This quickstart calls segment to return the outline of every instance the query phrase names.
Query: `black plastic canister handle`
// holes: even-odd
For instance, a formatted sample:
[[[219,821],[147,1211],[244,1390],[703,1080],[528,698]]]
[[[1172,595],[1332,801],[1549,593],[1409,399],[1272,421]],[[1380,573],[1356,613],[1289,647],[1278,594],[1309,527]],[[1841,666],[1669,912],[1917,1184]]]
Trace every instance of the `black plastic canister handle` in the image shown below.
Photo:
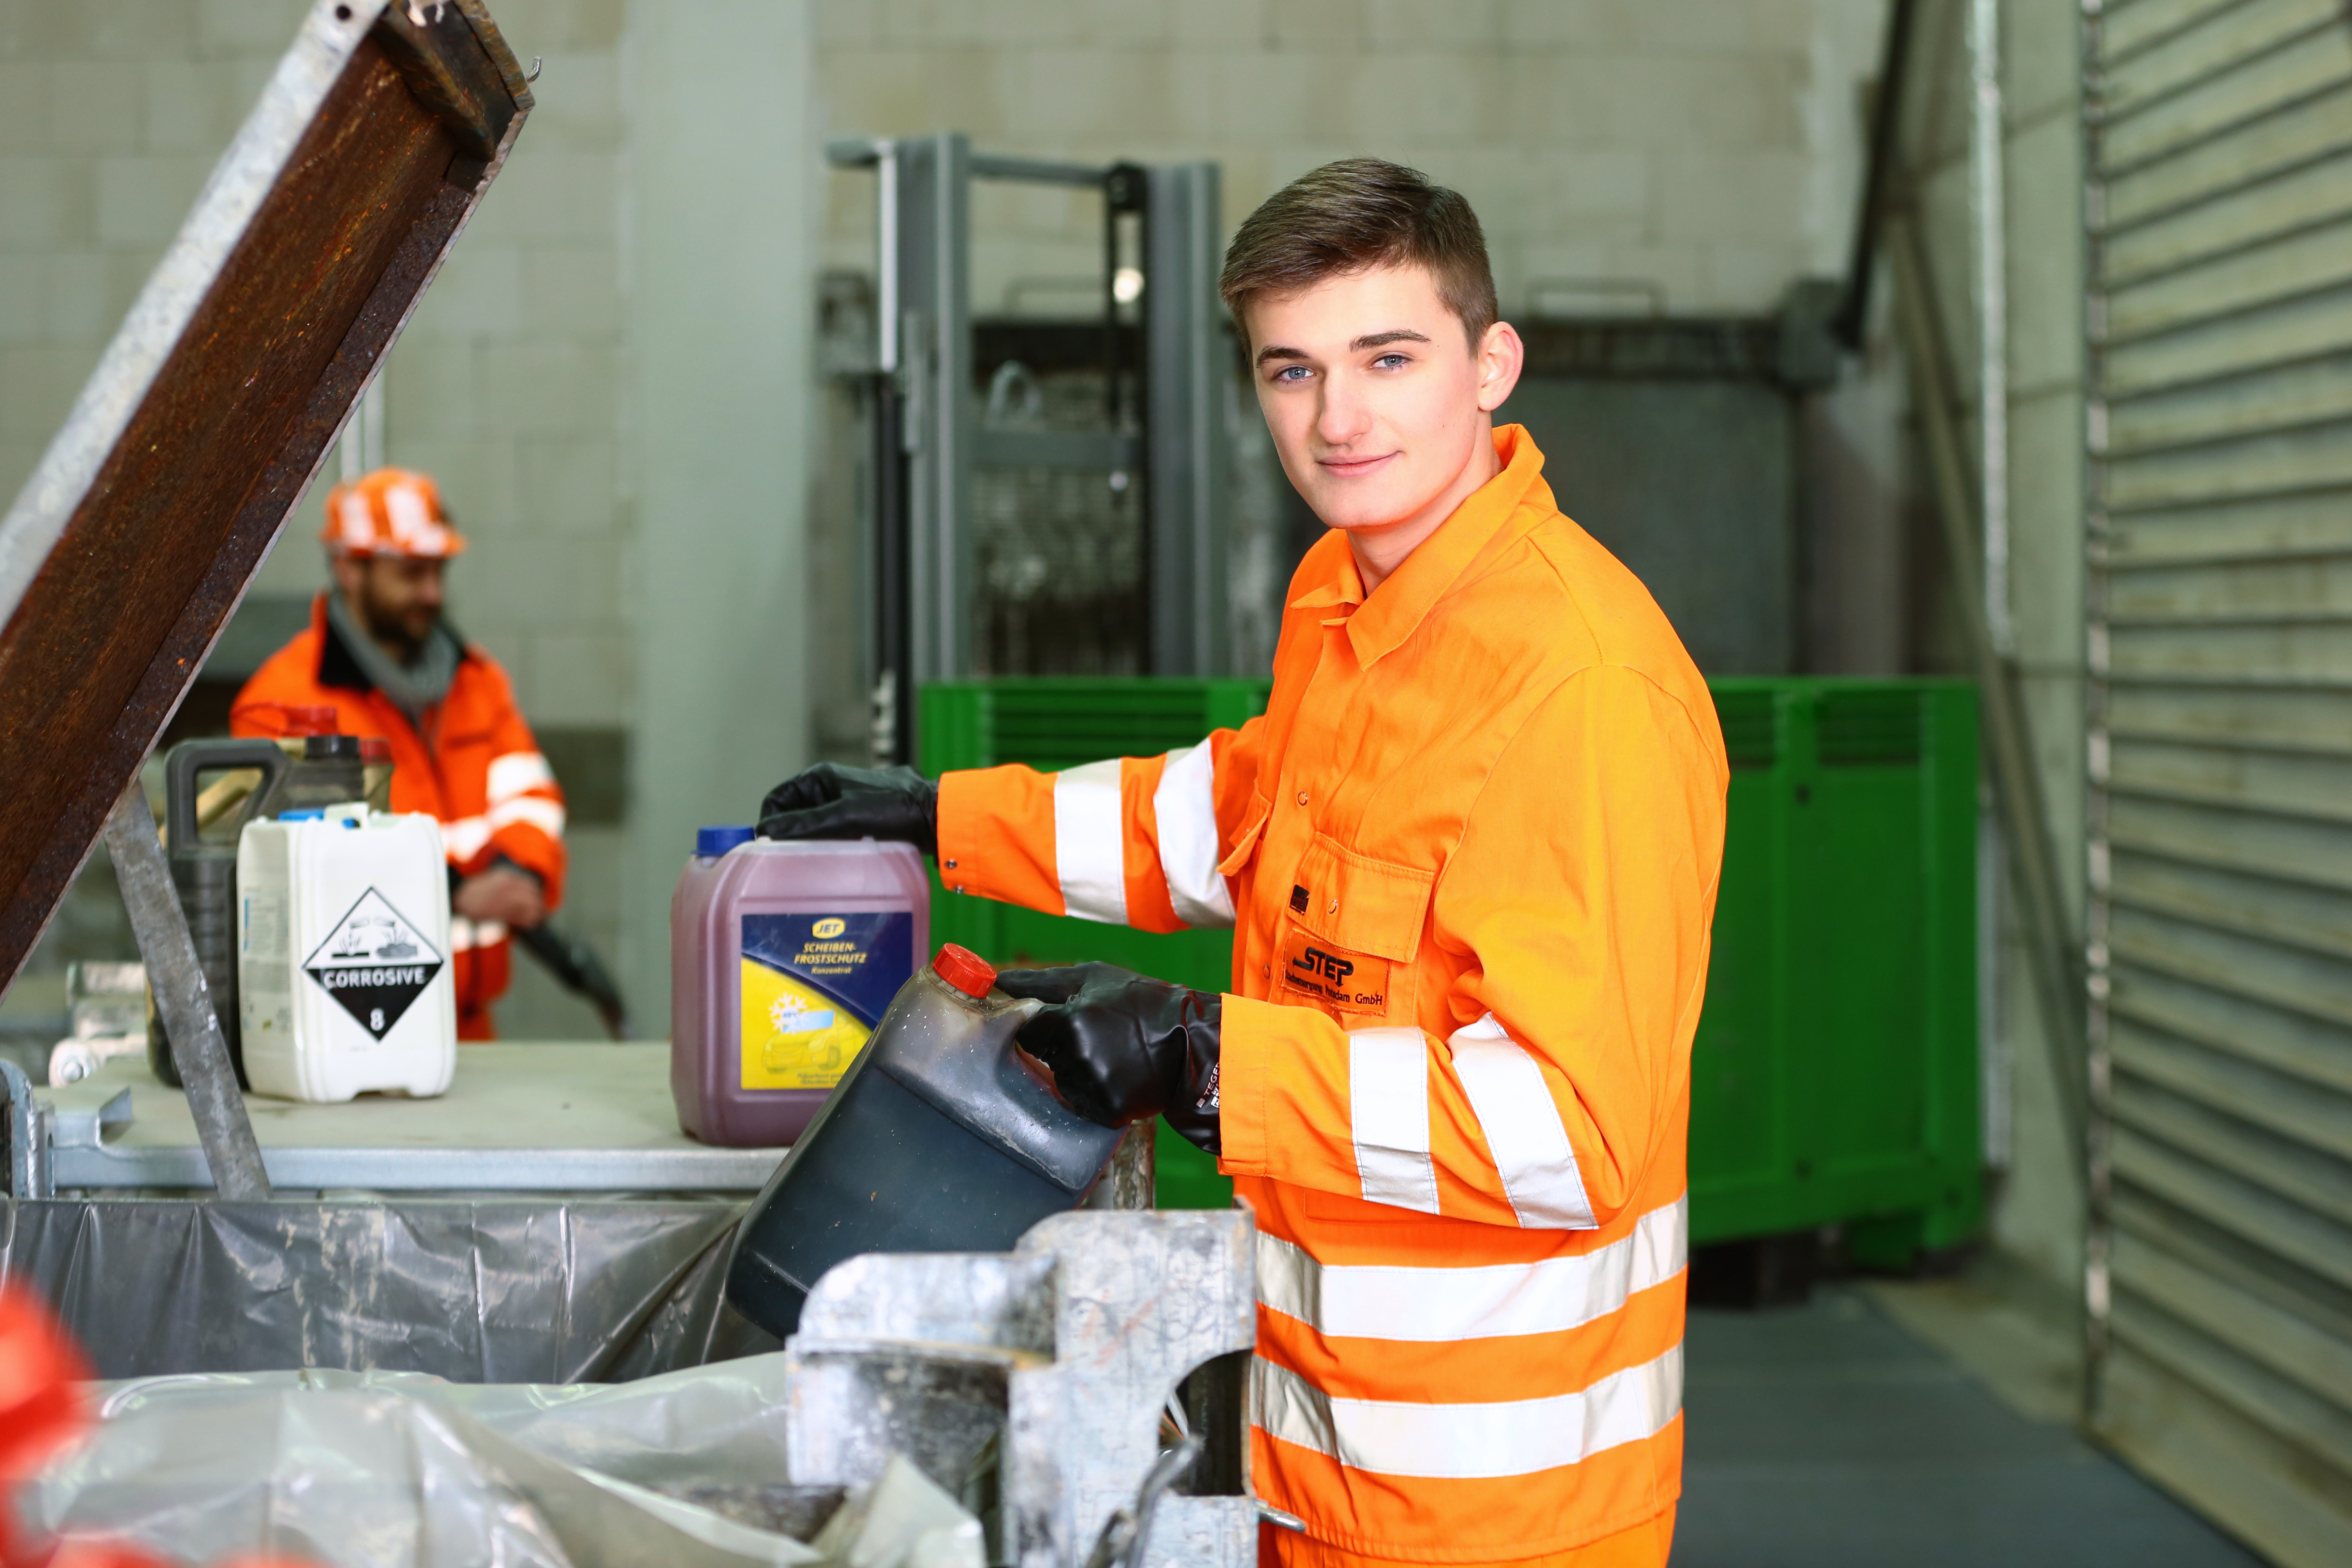
[[[204,773],[257,766],[265,774],[260,785],[247,797],[247,815],[276,788],[293,764],[276,741],[264,738],[244,739],[204,739],[185,741],[173,747],[166,758],[166,818],[169,841],[174,847],[195,845],[199,837],[195,816],[198,777]]]

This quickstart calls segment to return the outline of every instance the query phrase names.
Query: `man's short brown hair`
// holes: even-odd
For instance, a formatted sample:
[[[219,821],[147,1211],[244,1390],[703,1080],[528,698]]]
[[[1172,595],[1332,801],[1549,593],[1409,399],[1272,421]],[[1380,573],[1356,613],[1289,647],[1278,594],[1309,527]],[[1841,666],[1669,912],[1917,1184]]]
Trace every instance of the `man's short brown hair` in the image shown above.
[[[1257,298],[1295,293],[1325,279],[1384,266],[1416,265],[1428,269],[1445,305],[1462,321],[1473,349],[1500,313],[1481,227],[1467,201],[1454,191],[1433,184],[1420,172],[1381,160],[1357,157],[1324,164],[1274,194],[1244,221],[1228,250],[1218,287],[1227,307],[1244,328],[1244,309]]]

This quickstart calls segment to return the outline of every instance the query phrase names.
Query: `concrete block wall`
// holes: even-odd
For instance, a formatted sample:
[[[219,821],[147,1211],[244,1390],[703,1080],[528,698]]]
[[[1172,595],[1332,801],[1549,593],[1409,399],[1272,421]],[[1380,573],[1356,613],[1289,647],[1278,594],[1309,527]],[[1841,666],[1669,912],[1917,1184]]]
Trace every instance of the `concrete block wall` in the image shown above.
[[[0,0],[0,494],[13,500],[230,137],[258,94],[304,8],[300,0]]]
[[[1466,194],[1484,221],[1507,313],[1579,310],[1611,298],[1581,286],[1610,279],[1654,288],[1673,311],[1763,311],[1794,277],[1841,269],[1859,152],[1860,83],[1873,68],[1883,5],[1864,0],[816,0],[818,79],[828,132],[902,134],[962,129],[982,150],[1084,159],[1219,160],[1229,226],[1286,181],[1333,157],[1369,153],[1409,163]],[[974,306],[982,312],[1047,313],[1091,309],[1085,279],[1099,275],[1098,203],[1079,193],[982,185],[975,200]],[[871,177],[835,175],[828,189],[826,265],[871,268]]]

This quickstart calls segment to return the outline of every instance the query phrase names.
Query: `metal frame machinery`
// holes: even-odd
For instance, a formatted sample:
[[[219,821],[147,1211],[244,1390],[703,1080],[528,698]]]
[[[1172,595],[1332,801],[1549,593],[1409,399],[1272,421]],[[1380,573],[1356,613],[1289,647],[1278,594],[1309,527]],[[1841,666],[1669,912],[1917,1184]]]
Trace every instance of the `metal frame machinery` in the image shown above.
[[[873,169],[877,181],[877,365],[872,392],[872,653],[878,754],[903,763],[917,755],[917,688],[975,672],[974,472],[995,468],[1099,472],[1118,489],[1140,480],[1145,660],[1151,675],[1211,674],[1223,668],[1226,637],[1224,544],[1230,468],[1225,404],[1230,353],[1214,283],[1221,258],[1220,172],[1214,163],[1086,165],[978,153],[960,132],[914,138],[836,140],[828,150],[836,166]],[[971,185],[983,180],[1100,191],[1104,204],[1103,364],[1108,417],[1104,430],[990,428],[975,384]],[[1126,345],[1140,332],[1139,364]]]

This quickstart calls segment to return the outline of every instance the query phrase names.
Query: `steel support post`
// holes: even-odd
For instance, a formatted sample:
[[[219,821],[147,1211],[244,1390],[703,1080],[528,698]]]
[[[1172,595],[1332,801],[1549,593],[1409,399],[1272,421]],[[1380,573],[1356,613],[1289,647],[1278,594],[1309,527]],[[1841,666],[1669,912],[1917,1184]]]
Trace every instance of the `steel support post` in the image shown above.
[[[267,1200],[272,1192],[202,970],[141,780],[134,776],[107,819],[104,837],[215,1189],[221,1197],[234,1201]]]
[[[1227,365],[1216,285],[1221,261],[1219,166],[1204,163],[1147,169],[1145,248],[1147,503],[1150,617],[1150,668],[1155,676],[1214,675],[1225,672],[1225,510],[1229,489],[1224,425]]]
[[[974,421],[969,289],[971,151],[962,134],[942,133],[897,142],[897,249],[879,263],[896,273],[895,295],[902,312],[897,343],[902,378],[907,477],[909,687],[963,676],[970,668],[970,540],[968,536],[970,449]],[[914,713],[902,710],[898,717],[907,752],[914,752]]]
[[[2070,931],[2059,865],[2014,660],[1996,645],[1982,589],[1983,556],[1970,478],[1954,406],[1952,361],[1937,321],[1929,266],[1914,220],[1908,215],[1889,218],[1885,237],[1895,275],[1898,324],[1930,468],[1931,486],[1967,643],[1979,686],[1989,760],[2027,932],[2030,960],[2052,1056],[2070,1149],[2079,1155],[2087,1148],[2088,1073],[2081,1002],[2084,994],[2081,952]],[[2079,1183],[2084,1176],[2079,1159],[2069,1164]]]

